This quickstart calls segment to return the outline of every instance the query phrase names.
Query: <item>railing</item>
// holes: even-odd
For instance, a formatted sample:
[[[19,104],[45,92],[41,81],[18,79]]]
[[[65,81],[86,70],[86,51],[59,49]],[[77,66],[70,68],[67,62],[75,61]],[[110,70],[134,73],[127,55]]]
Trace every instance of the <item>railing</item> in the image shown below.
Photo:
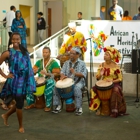
[[[33,63],[35,63],[37,58],[38,56],[39,58],[40,53],[42,56],[42,50],[44,46],[46,46],[50,47],[51,51],[51,57],[56,57],[58,54],[59,49],[62,43],[63,37],[65,33],[69,30],[68,26],[67,26],[55,34],[45,40],[33,47],[34,50],[31,54],[30,52],[30,56],[33,56]]]
[[[1,21],[0,22],[0,55],[3,51],[7,50],[7,28],[3,26],[3,23],[5,22]]]

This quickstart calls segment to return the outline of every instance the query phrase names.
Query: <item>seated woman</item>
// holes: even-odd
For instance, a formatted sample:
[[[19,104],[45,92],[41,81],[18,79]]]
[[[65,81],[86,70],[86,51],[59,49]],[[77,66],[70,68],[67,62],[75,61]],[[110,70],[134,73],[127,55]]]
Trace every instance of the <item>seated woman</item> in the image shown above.
[[[113,87],[111,94],[110,101],[109,100],[110,116],[112,117],[116,117],[120,115],[124,115],[126,111],[126,104],[123,96],[122,89],[120,85],[120,82],[122,82],[122,74],[120,68],[117,64],[121,58],[120,55],[119,51],[114,48],[110,47],[106,47],[105,49],[104,47],[104,53],[105,51],[104,57],[105,63],[104,61],[101,65],[100,63],[96,76],[97,81],[98,80],[102,80],[101,79],[107,82],[112,82],[114,86]],[[90,93],[96,95],[97,92],[97,97],[99,97],[99,92],[98,94],[97,89],[95,85],[93,88],[93,92]],[[91,99],[92,100],[93,100],[90,105],[90,109],[92,110],[96,110],[94,108],[94,99],[96,99],[95,101],[96,103],[97,98]],[[101,107],[98,104],[98,108],[96,114],[99,115],[101,114],[102,115],[100,111]],[[93,95],[90,96],[93,97]],[[102,105],[102,100],[101,103]]]

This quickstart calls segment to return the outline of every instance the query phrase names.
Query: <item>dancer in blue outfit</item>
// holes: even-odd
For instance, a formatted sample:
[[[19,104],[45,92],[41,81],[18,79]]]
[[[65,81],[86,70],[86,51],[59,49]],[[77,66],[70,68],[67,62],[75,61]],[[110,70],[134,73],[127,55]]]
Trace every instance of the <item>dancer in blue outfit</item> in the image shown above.
[[[24,19],[23,20],[22,15],[20,11],[18,9],[15,14],[16,16],[12,23],[11,29],[13,33],[16,32],[18,32],[20,34],[21,38],[21,45],[26,48],[27,48],[26,37],[26,25]]]
[[[12,45],[13,43],[13,48],[3,53],[0,58],[0,66],[7,58],[9,62],[9,69],[10,73],[7,75],[4,74],[0,68],[0,73],[3,77],[7,79],[0,95],[2,99],[4,97],[5,97],[11,94],[16,102],[16,103],[9,111],[4,114],[2,114],[2,117],[6,126],[8,126],[8,120],[9,116],[16,112],[19,124],[19,131],[20,133],[24,133],[24,128],[22,122],[22,109],[24,105],[24,100],[27,93],[30,94],[34,94],[32,93],[36,91],[36,85],[32,68],[29,56],[27,49],[20,45],[21,39],[20,34],[18,33],[13,33],[11,37]]]

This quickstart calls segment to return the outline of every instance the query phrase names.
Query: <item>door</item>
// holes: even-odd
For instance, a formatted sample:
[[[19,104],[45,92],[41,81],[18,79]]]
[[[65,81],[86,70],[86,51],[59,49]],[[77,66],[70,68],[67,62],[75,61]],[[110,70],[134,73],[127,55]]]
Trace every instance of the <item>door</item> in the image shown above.
[[[52,36],[51,35],[51,27],[52,23],[51,22],[51,8],[48,8],[48,37]]]

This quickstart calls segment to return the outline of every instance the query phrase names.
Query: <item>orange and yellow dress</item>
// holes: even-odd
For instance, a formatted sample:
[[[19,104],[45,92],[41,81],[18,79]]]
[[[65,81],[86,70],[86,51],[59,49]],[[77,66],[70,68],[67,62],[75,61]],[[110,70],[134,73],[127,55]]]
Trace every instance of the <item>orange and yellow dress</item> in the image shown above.
[[[113,117],[116,117],[122,114],[125,114],[126,112],[126,105],[123,95],[122,91],[122,87],[121,87],[119,82],[117,83],[112,83],[114,84],[111,95],[110,102],[109,101],[110,111],[112,115],[113,113]],[[111,81],[119,79],[120,83],[121,82],[123,78],[122,79],[122,74],[120,69],[119,66],[115,65],[117,66],[113,68],[109,68],[103,67],[103,64],[101,64],[98,69],[97,72],[96,76],[97,78],[100,74],[101,69],[104,68],[104,71],[102,79],[105,80],[110,79]],[[92,101],[90,105],[89,109],[95,111],[93,110],[97,110],[99,107],[99,105],[97,105],[95,107],[95,103],[97,104],[97,100],[98,94],[96,86],[93,86],[91,94],[91,102]],[[98,103],[99,104],[100,104],[99,100]],[[93,97],[95,98],[92,99],[92,97]]]
[[[84,52],[86,52],[87,48],[87,43],[85,38],[83,34],[79,32],[77,32],[73,35],[69,34],[67,34],[64,36],[64,40],[59,51],[59,54],[62,55],[66,53],[67,52],[69,52],[72,48],[73,47],[79,46],[81,48],[82,54],[84,57]]]

